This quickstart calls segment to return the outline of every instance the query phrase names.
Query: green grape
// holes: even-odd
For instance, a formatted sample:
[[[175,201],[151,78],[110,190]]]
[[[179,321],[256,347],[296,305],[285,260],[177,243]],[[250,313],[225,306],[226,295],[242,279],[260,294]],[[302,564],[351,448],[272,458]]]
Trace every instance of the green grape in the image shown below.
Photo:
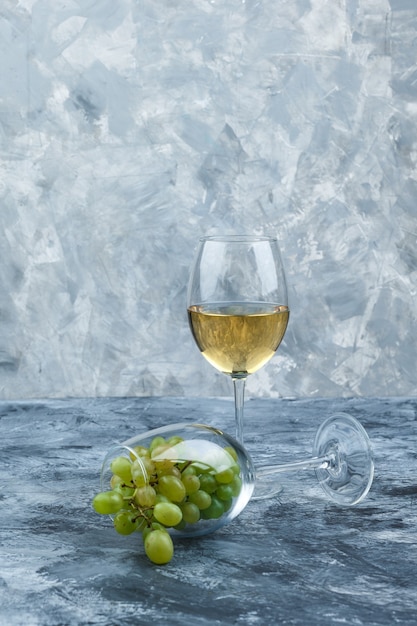
[[[123,483],[120,483],[115,486],[113,490],[116,491],[122,495],[122,496],[125,500],[133,497],[136,488],[128,486]]]
[[[181,481],[182,478],[182,474],[180,468],[176,466],[174,466],[169,473],[169,475],[173,475],[178,477]]]
[[[160,530],[153,530],[147,534],[144,541],[144,545],[146,554],[151,561],[156,564],[165,564],[172,560],[174,552],[174,548],[172,540],[170,536],[166,531]]]
[[[235,474],[232,467],[229,467],[217,473],[215,476],[216,481],[221,484],[227,484],[231,482],[232,482],[233,478],[234,478]]]
[[[132,463],[131,468],[131,473],[134,484],[138,487],[141,487],[147,484],[148,480],[148,471],[146,465],[150,464],[145,462],[150,460],[145,457],[141,458],[142,459],[137,459]]]
[[[215,493],[218,498],[223,501],[230,500],[233,496],[233,490],[231,484],[221,484],[217,489]]]
[[[150,525],[149,522],[145,524],[144,528],[142,530],[142,537],[144,542],[145,540],[149,533],[150,533],[155,530],[160,530],[164,532],[168,532],[167,531],[166,527],[159,523],[155,521],[153,521]]]
[[[124,502],[123,498],[121,494],[115,491],[107,491],[105,492],[99,492],[93,499],[93,507],[96,512],[100,514],[113,514],[117,512],[123,508]]]
[[[172,460],[164,458],[161,455],[158,459],[158,452],[156,455],[152,454],[152,458],[155,468],[157,475],[162,475],[166,473],[168,474],[174,468],[174,464]]]
[[[238,476],[234,476],[233,480],[230,484],[232,490],[232,494],[235,498],[236,497],[238,496],[241,490],[242,485],[242,481],[240,477]]]
[[[183,472],[182,477],[182,482],[185,488],[186,494],[189,495],[193,493],[194,493],[200,489],[200,479],[194,474],[186,474],[185,476]]]
[[[197,523],[200,518],[200,510],[196,504],[189,501],[181,504],[180,506],[182,513],[182,515],[184,522],[191,524]]]
[[[154,461],[149,457],[145,457],[141,458],[148,475],[154,475],[156,474],[156,470]]]
[[[232,446],[228,446],[224,448],[227,453],[230,454],[230,455],[234,461],[236,461],[238,460],[238,456],[236,451]]]
[[[169,475],[164,475],[159,478],[158,483],[158,491],[169,498],[173,502],[177,503],[181,502],[185,498],[186,494],[185,488],[182,482],[178,477]]]
[[[165,526],[170,527],[175,526],[181,522],[183,515],[180,507],[173,503],[159,502],[161,503],[156,504],[153,510],[153,514],[156,520]]]
[[[171,446],[173,446],[177,444],[182,442],[183,440],[184,439],[179,436],[171,436],[167,441],[167,443]]]
[[[156,498],[156,492],[154,488],[149,485],[145,485],[145,486],[137,488],[134,495],[134,500],[135,504],[141,507],[151,507],[155,504]]]
[[[121,456],[114,458],[110,465],[110,470],[111,468],[112,473],[121,478],[124,482],[128,484],[132,481],[131,466],[131,461],[126,457]]]
[[[156,504],[160,502],[171,502],[169,498],[161,493],[157,492],[156,491],[155,504]]]
[[[163,436],[157,436],[152,439],[152,440],[149,446],[149,451],[151,455],[156,448],[162,446],[167,446],[167,443]]]
[[[160,460],[164,460],[169,461],[172,465],[172,460],[168,459],[164,459],[164,454],[170,447],[168,443],[164,442],[163,444],[155,446],[155,447],[151,449],[151,457],[155,459],[159,458]]]
[[[180,470],[174,465],[172,461],[168,460],[154,460],[156,471],[158,476],[168,475],[172,475],[181,478],[182,475]]]
[[[137,457],[143,458],[141,457],[150,457],[150,453],[148,449],[144,446],[140,445],[133,447],[133,450],[134,454],[130,452],[130,457],[133,462]]]
[[[177,530],[184,530],[186,528],[187,524],[185,520],[183,519],[182,518],[181,522],[174,527],[176,531]]]
[[[188,498],[189,501],[197,505],[200,511],[206,509],[211,505],[211,495],[201,489],[196,492],[190,495]]]
[[[217,496],[211,495],[211,503],[209,507],[201,511],[201,517],[204,519],[218,519],[223,515],[224,511],[224,506],[221,500],[216,497]]]
[[[120,486],[125,484],[124,483],[122,479],[114,474],[111,477],[110,482],[110,486],[112,489],[116,489]]]
[[[199,477],[200,483],[200,489],[208,493],[209,494],[214,493],[218,486],[216,479],[212,474],[204,474]]]
[[[190,475],[197,475],[196,467],[190,464],[188,465],[185,464],[185,465],[181,470],[182,477]]]
[[[240,468],[239,464],[236,463],[231,466],[231,467],[235,475],[240,475]]]
[[[124,535],[130,535],[139,528],[140,520],[137,515],[134,511],[119,511],[116,515],[113,521],[114,528],[119,534]]]
[[[223,508],[224,506],[224,511],[225,513],[231,509],[233,503],[233,499],[229,499],[231,500],[222,500]]]

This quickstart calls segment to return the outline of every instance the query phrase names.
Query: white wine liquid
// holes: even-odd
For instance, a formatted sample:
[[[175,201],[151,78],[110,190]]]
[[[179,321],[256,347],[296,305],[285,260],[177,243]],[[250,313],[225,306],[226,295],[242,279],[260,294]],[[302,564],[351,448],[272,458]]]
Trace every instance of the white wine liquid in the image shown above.
[[[287,327],[289,316],[289,310],[287,306],[264,303],[230,303],[226,304],[212,304],[191,306],[188,310],[189,323],[196,343],[203,355],[215,368],[229,375],[243,377],[260,369],[275,353],[283,338]]]

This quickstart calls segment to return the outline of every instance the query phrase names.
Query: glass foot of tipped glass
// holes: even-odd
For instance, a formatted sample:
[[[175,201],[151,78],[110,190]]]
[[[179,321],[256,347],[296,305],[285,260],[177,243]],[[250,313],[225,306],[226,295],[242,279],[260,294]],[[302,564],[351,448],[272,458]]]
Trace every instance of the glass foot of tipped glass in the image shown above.
[[[320,426],[316,434],[311,458],[289,463],[261,467],[257,470],[254,493],[251,499],[264,499],[273,497],[282,491],[282,487],[279,483],[275,484],[264,481],[279,473],[295,470],[314,470],[319,483],[327,495],[335,502],[342,505],[354,505],[360,502],[367,494],[372,484],[374,473],[374,462],[369,438],[365,430],[357,420],[348,414],[344,413],[337,413],[325,420]]]
[[[323,463],[315,467],[315,472],[320,485],[329,497],[339,504],[346,505],[353,505],[359,503],[368,493],[373,481],[374,471],[373,455],[370,442],[366,431],[356,419],[346,413],[338,413],[326,419],[317,431],[313,447],[313,456],[317,459],[326,459]]]

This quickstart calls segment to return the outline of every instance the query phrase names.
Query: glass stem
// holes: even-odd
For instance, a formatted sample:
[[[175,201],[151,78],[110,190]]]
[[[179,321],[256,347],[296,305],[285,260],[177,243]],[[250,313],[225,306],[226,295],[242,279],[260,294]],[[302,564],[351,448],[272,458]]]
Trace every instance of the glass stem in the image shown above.
[[[335,460],[333,455],[328,455],[330,456],[314,457],[303,460],[276,465],[266,466],[259,467],[256,471],[256,477],[259,478],[277,473],[298,470],[327,469],[332,466]]]
[[[243,446],[243,423],[244,401],[245,386],[246,378],[244,377],[232,377],[234,386],[235,411],[236,433],[236,440]]]

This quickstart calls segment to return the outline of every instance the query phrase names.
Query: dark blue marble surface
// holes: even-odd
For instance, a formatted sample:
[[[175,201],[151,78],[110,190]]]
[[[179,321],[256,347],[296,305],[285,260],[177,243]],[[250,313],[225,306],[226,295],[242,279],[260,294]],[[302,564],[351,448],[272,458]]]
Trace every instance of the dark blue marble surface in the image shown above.
[[[100,463],[109,444],[150,428],[178,421],[198,421],[220,426],[233,434],[233,402],[222,398],[150,398],[55,400],[0,403],[0,625],[25,626],[157,624],[205,626],[210,624],[255,626],[275,623],[296,625],[325,624],[377,625],[416,624],[417,604],[417,398],[374,399],[248,400],[246,406],[246,444],[257,464],[309,456],[316,427],[328,415],[343,409],[361,420],[372,440],[375,458],[375,480],[367,499],[355,508],[341,508],[330,502],[318,486],[313,472],[282,474],[283,492],[273,500],[250,502],[239,518],[216,533],[203,538],[177,540],[174,560],[166,566],[154,566],[144,556],[140,536],[120,537],[114,531],[108,519],[94,514],[90,501],[98,487]]]

